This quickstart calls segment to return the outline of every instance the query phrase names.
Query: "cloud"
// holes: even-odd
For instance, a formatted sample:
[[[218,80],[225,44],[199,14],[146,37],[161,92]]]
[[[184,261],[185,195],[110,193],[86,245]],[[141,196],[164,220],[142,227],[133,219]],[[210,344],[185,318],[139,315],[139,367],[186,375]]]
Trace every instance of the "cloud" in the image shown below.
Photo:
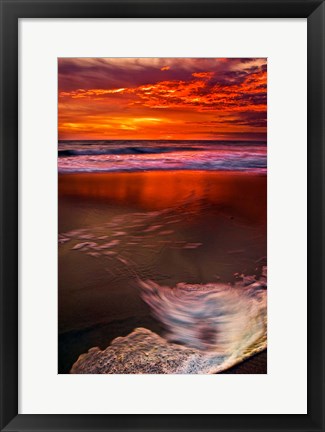
[[[172,80],[160,81],[135,87],[126,87],[106,89],[102,88],[84,89],[79,89],[68,92],[64,91],[60,93],[60,97],[83,98],[89,98],[96,97],[97,99],[111,97],[116,95],[127,96],[130,106],[140,103],[144,106],[155,108],[192,108],[200,111],[209,110],[221,110],[228,109],[240,111],[247,111],[247,106],[252,111],[265,111],[265,108],[261,108],[261,105],[266,105],[266,73],[257,68],[253,68],[253,72],[233,72],[225,74],[222,83],[214,79],[214,72],[209,72],[193,73],[192,78],[186,81],[182,80]]]
[[[223,125],[225,124],[229,125],[244,126],[248,126],[256,128],[266,128],[267,124],[267,120],[266,111],[246,111],[238,113],[225,113],[216,120],[205,121],[185,122],[190,125],[195,125],[203,127],[207,127]]]
[[[145,59],[59,59],[59,121],[60,137],[74,136],[74,130],[80,135],[101,137],[101,133],[106,136],[117,136],[120,130],[126,131],[121,137],[130,137],[131,130],[136,132],[135,138],[172,136],[180,138],[201,135],[205,137],[221,133],[237,134],[266,133],[267,74],[266,59],[149,59]],[[134,122],[134,118],[164,118],[163,122]]]
[[[255,65],[265,64],[265,59],[244,59],[245,63],[242,63],[243,59],[193,58],[80,58],[59,58],[58,63],[59,81],[60,91],[68,91],[80,88],[88,89],[93,88],[110,88],[129,87],[143,85],[150,82],[154,83],[161,80],[161,70],[163,69],[171,80],[186,80],[190,79],[193,73],[199,73],[208,71],[212,71],[220,77],[229,71],[236,71]]]

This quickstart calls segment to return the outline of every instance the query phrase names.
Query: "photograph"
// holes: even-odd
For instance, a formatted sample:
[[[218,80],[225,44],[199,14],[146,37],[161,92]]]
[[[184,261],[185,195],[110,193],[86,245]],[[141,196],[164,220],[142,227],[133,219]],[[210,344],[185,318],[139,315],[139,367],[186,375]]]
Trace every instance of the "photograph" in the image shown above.
[[[151,58],[115,58],[58,57],[58,64],[58,374],[267,374],[267,58]]]

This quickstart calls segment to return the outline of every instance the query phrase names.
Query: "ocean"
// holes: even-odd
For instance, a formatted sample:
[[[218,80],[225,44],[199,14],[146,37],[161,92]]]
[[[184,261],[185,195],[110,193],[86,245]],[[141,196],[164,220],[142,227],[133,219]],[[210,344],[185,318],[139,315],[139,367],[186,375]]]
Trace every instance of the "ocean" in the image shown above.
[[[201,140],[193,141],[171,141],[166,140],[136,141],[97,140],[95,141],[60,141],[58,147],[58,169],[60,173],[81,172],[122,172],[164,170],[192,170],[245,171],[263,173],[267,171],[266,142],[238,141],[205,141]]]

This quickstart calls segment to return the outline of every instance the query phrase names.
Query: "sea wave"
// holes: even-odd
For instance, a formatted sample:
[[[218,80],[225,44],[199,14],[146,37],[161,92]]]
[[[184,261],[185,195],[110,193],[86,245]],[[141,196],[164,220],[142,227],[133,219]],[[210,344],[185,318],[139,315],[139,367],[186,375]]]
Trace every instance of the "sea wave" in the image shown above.
[[[160,154],[178,151],[190,151],[196,150],[195,147],[183,147],[179,148],[175,147],[162,147],[158,148],[142,147],[123,147],[121,148],[99,149],[94,150],[92,149],[84,149],[73,150],[75,149],[59,150],[58,153],[58,157],[67,157],[91,155],[126,155],[149,154]]]
[[[181,151],[183,152],[155,153],[130,154],[119,155],[103,153],[105,154],[78,155],[63,157],[59,158],[58,169],[60,173],[81,172],[126,172],[164,170],[204,170],[237,171],[265,172],[267,164],[266,161],[266,155],[254,153],[215,152],[211,151],[193,152]]]
[[[151,309],[154,315],[165,327],[167,331],[166,336],[167,340],[205,351],[213,351],[221,355],[230,355],[241,351],[243,345],[252,345],[265,334],[265,326],[266,298],[265,293],[266,283],[263,275],[261,280],[256,280],[252,277],[250,286],[246,287],[243,282],[239,282],[237,286],[231,286],[226,284],[214,283],[202,285],[196,284],[191,285],[182,283],[173,288],[159,285],[152,281],[140,282],[142,290],[142,297]]]
[[[110,172],[168,170],[229,170],[265,172],[266,168],[266,145],[262,143],[247,142],[201,141],[169,141],[165,142],[159,141],[134,141],[112,142],[98,141],[100,142],[60,142],[58,152],[58,169],[60,173],[81,172]]]
[[[205,374],[221,372],[266,348],[267,342],[266,285],[266,266],[260,278],[242,276],[241,280],[234,286],[216,283],[202,285],[180,284],[173,288],[163,287],[152,281],[139,281],[143,298],[150,307],[155,317],[163,323],[167,331],[165,337],[161,337],[147,329],[138,328],[125,337],[118,337],[103,351],[96,347],[81,355],[72,367],[70,374],[144,374]]]

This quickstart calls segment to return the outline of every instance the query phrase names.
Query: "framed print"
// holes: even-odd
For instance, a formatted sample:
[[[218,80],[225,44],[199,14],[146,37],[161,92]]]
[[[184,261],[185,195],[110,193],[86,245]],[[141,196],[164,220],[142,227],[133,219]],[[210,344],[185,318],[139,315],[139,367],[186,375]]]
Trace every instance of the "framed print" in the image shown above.
[[[208,2],[67,1],[17,2],[3,0],[1,4],[1,301],[1,430],[275,430],[323,430],[324,366],[323,346],[323,272],[324,20],[324,1]]]

